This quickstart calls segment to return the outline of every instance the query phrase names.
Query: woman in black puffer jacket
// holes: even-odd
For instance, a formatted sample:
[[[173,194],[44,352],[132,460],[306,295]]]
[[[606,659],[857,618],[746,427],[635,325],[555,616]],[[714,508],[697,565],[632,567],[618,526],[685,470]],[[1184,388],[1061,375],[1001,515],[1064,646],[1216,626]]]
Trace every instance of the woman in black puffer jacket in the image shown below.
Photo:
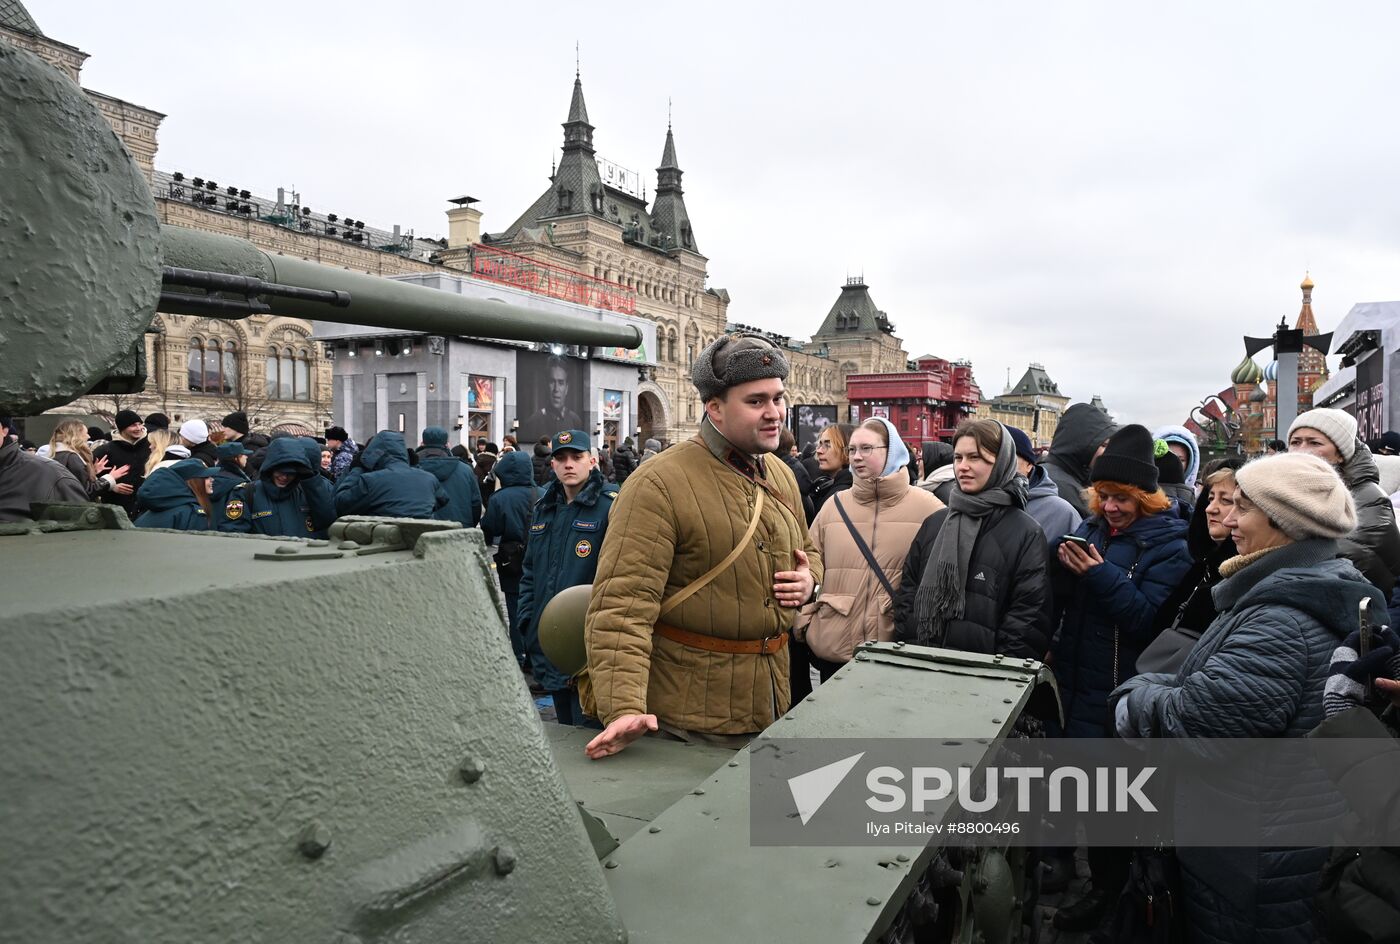
[[[1188,525],[1187,544],[1193,560],[1191,568],[1157,611],[1152,630],[1153,641],[1137,660],[1137,672],[1175,672],[1184,661],[1193,643],[1219,614],[1211,591],[1223,579],[1219,570],[1221,564],[1238,553],[1224,521],[1234,506],[1235,472],[1244,462],[1238,458],[1226,458],[1209,464],[1202,479],[1204,488]]]
[[[1320,408],[1300,414],[1288,430],[1288,452],[1302,452],[1316,455],[1335,468],[1350,491],[1356,507],[1357,527],[1339,542],[1342,557],[1351,560],[1364,577],[1389,597],[1400,574],[1400,533],[1397,529],[1394,508],[1380,485],[1379,471],[1368,447],[1356,437],[1357,425],[1355,418],[1341,410]]]
[[[972,652],[1001,653],[1043,661],[1049,648],[1050,594],[1046,540],[1038,524],[1025,511],[1027,481],[1018,474],[1014,442],[1000,422],[977,419],[961,426],[954,437],[955,490],[950,493],[949,507],[930,516],[921,527],[908,554],[894,604],[896,639]]]

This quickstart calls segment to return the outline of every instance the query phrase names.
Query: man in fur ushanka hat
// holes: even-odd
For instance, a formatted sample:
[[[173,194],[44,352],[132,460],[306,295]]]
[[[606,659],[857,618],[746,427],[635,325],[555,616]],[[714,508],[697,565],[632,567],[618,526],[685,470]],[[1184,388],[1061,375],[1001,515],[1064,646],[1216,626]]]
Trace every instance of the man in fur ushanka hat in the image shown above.
[[[648,732],[739,747],[785,712],[790,699],[788,636],[797,609],[817,595],[823,566],[809,536],[799,488],[789,468],[773,455],[786,419],[788,361],[781,350],[763,337],[728,333],[705,348],[694,361],[691,378],[705,405],[699,433],[643,462],[627,479],[612,509],[585,626],[587,666],[577,679],[582,707],[606,727],[585,749],[594,760],[612,754]]]

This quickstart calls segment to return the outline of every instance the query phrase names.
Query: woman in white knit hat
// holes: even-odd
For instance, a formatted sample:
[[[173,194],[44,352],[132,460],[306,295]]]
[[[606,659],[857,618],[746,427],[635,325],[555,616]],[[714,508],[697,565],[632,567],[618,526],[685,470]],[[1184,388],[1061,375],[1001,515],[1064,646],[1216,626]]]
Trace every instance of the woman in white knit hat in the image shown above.
[[[1379,470],[1368,447],[1357,438],[1357,421],[1349,414],[1337,409],[1319,408],[1300,414],[1288,429],[1288,452],[1313,454],[1335,468],[1351,492],[1356,508],[1358,521],[1355,529],[1341,540],[1342,554],[1353,562],[1364,576],[1389,596],[1400,574],[1400,532],[1396,526],[1395,511],[1386,492],[1381,489]]]
[[[1323,694],[1333,650],[1356,627],[1359,601],[1370,598],[1373,613],[1383,612],[1384,598],[1347,559],[1339,558],[1339,540],[1355,530],[1357,513],[1350,493],[1332,466],[1315,456],[1294,452],[1254,460],[1238,470],[1234,507],[1225,520],[1239,554],[1219,567],[1224,580],[1213,591],[1219,613],[1176,674],[1141,674],[1118,687],[1110,696],[1115,726],[1124,737],[1225,738],[1302,737],[1324,720]],[[1192,941],[1314,941],[1310,897],[1327,849],[1218,849],[1178,848]],[[1198,802],[1237,804],[1246,787],[1206,796],[1199,790],[1176,796],[1178,822],[1187,820]],[[1296,771],[1255,770],[1254,783],[1276,776],[1296,776]],[[1261,820],[1268,821],[1270,810],[1260,809]]]

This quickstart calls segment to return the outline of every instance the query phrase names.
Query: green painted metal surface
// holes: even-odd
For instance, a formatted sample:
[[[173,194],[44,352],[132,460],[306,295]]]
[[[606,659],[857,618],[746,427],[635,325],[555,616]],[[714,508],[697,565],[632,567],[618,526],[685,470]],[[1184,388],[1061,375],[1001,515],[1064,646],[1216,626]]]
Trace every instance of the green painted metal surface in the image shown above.
[[[691,744],[655,737],[644,738],[603,762],[591,761],[584,754],[584,746],[599,732],[591,729],[549,724],[544,725],[557,764],[575,800],[605,824],[616,839],[625,840],[684,797],[709,774],[735,757],[735,751],[701,743]]]
[[[140,340],[152,317],[160,291],[161,253],[155,205],[143,176],[99,111],[71,80],[33,55],[0,40],[0,262],[0,413],[35,413],[70,401],[96,383],[120,356]]]
[[[893,920],[937,849],[895,844],[879,848],[764,847],[749,845],[749,754],[765,747],[761,736],[653,821],[657,831],[638,831],[605,860],[605,874],[633,943],[708,944],[716,940],[866,941],[877,937]],[[776,737],[952,738],[990,743],[1006,735],[1038,686],[1051,685],[1048,670],[1036,663],[881,643],[867,648],[768,731]]]
[[[480,532],[457,529],[424,532],[403,550],[376,543],[361,547],[129,529],[0,535],[0,550],[12,592],[0,597],[0,717],[7,719],[0,737],[0,940],[90,942],[360,941],[431,942],[621,941],[625,938],[591,847],[553,758],[488,590]]]

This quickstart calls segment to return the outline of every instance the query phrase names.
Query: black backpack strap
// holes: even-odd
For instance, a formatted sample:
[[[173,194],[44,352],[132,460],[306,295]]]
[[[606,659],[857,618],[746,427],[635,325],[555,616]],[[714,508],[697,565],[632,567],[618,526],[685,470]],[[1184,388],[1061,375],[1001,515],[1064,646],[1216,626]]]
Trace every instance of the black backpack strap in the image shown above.
[[[863,538],[853,524],[839,498],[839,494],[832,494],[832,500],[849,532],[870,568],[878,578],[892,601],[895,596],[895,591],[885,573],[876,560],[873,554]]]

